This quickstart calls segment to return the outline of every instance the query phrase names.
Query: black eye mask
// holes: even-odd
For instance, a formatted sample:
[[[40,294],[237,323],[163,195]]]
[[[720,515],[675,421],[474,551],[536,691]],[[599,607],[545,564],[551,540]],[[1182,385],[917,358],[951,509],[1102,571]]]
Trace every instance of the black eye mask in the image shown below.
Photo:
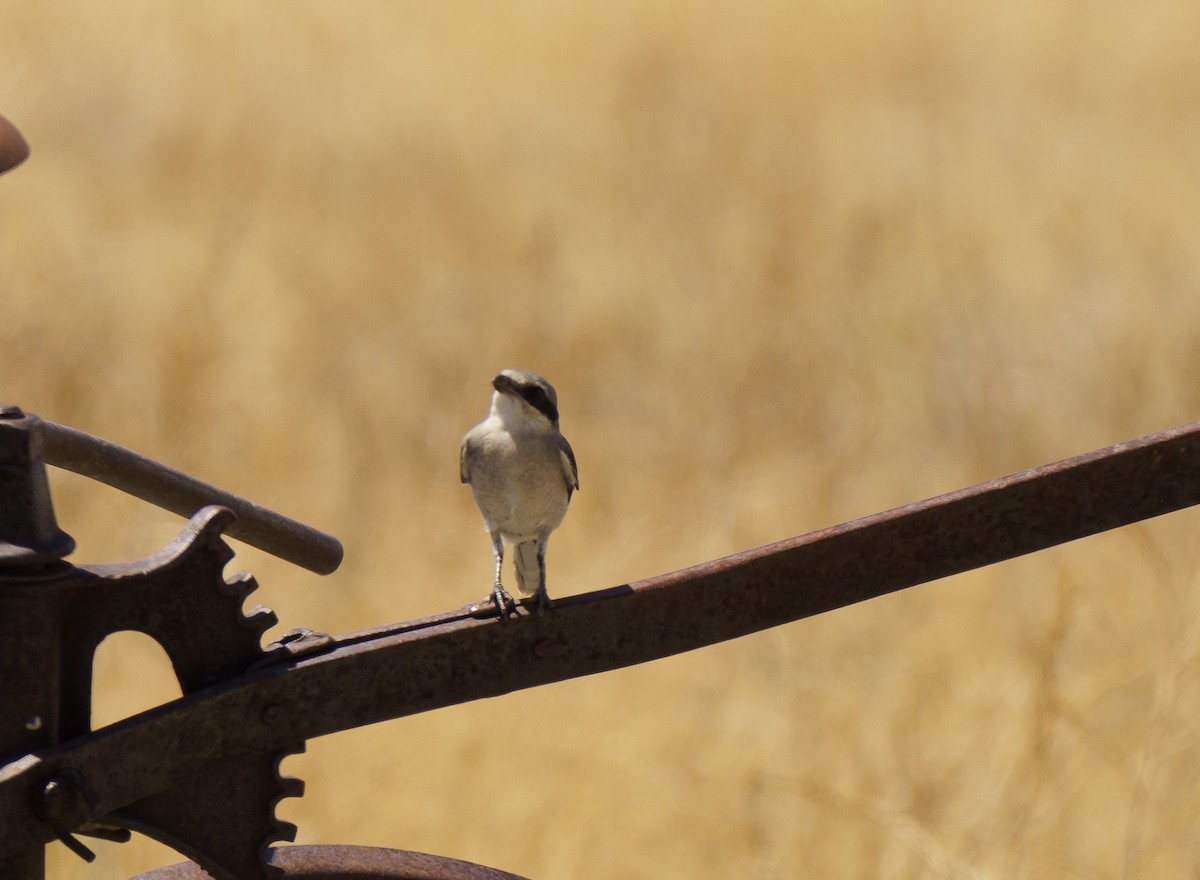
[[[558,409],[542,388],[535,386],[522,388],[519,393],[524,400],[544,415],[552,422],[558,422]]]

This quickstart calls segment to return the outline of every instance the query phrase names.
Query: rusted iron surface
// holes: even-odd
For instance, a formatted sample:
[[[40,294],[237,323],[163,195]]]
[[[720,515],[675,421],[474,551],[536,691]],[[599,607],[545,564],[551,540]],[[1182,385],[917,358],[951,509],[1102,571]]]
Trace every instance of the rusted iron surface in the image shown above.
[[[524,880],[517,875],[459,860],[400,850],[357,846],[310,845],[281,847],[270,850],[269,864],[279,872],[278,876],[287,880]],[[182,863],[139,875],[132,880],[209,880],[208,875],[194,863]]]
[[[1200,422],[662,576],[560,600],[542,618],[523,612],[505,625],[473,608],[336,638],[300,638],[289,647],[270,648],[243,673],[185,694],[184,698],[95,732],[82,734],[0,768],[0,858],[18,859],[57,834],[31,810],[30,797],[47,778],[69,769],[80,774],[96,797],[72,821],[82,824],[120,816],[138,804],[164,802],[221,763],[247,758],[257,765],[311,737],[515,690],[631,665],[697,648],[1200,503]],[[213,523],[228,514],[208,509],[196,519]],[[211,851],[205,866],[217,877],[235,877],[213,869]],[[210,793],[200,792],[210,810],[215,805]]]
[[[0,718],[27,719],[23,726],[48,745],[86,735],[90,731],[93,656],[100,642],[114,632],[132,630],[147,633],[165,649],[184,694],[235,678],[262,658],[261,636],[277,619],[264,607],[243,614],[243,603],[258,585],[246,574],[226,580],[222,574],[233,553],[220,535],[234,515],[224,508],[210,507],[194,518],[178,539],[156,555],[137,563],[84,567],[65,566],[24,578],[9,566],[0,580],[0,620],[16,617],[27,630],[21,649],[24,664],[35,658],[43,674],[15,675],[0,688]],[[73,835],[77,833],[110,838],[137,830],[225,871],[227,877],[252,878],[260,871],[265,848],[276,841],[294,839],[295,827],[275,819],[274,804],[283,797],[300,795],[302,784],[278,775],[278,763],[284,755],[302,750],[302,742],[271,752],[226,756],[190,773],[182,767],[168,790],[129,802],[116,810],[105,810],[92,780],[77,767],[63,766],[33,781],[33,812],[52,834],[81,857],[91,860],[91,851]],[[5,737],[4,752],[22,745]],[[29,610],[36,609],[40,616],[31,620]]]
[[[43,420],[46,463],[84,475],[186,517],[209,505],[220,505],[233,511],[238,519],[226,529],[229,535],[274,555],[319,574],[329,574],[337,569],[343,558],[342,544],[332,536],[113,443],[70,427]]]

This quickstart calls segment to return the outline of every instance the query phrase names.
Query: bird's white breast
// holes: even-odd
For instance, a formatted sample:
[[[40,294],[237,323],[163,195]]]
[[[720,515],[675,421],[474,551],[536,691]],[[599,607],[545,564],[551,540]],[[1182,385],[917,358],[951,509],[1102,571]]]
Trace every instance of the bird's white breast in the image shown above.
[[[467,435],[470,450],[469,481],[488,530],[501,532],[505,539],[512,543],[546,536],[560,524],[566,512],[569,498],[559,448],[553,433],[527,419],[513,419],[511,413],[494,406],[490,416]]]

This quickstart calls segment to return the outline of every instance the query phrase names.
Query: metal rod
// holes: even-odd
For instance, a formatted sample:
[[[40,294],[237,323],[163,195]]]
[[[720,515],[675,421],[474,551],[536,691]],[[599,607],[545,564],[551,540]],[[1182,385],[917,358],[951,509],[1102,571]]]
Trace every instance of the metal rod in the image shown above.
[[[231,509],[238,519],[226,530],[230,536],[318,574],[328,574],[338,569],[343,557],[343,546],[334,537],[111,442],[69,427],[42,419],[45,461],[57,467],[79,473],[185,517],[190,517],[203,507],[215,504]]]
[[[224,756],[276,750],[312,737],[521,689],[627,666],[698,648],[1200,503],[1200,422],[672,573],[558,601],[541,617],[525,613],[505,622],[455,612],[422,621],[418,628],[396,627],[334,639],[328,650],[262,668],[0,768],[0,858],[54,836],[27,808],[29,785],[64,766],[84,773],[100,796],[99,814],[109,812],[170,787],[174,774],[199,769]]]

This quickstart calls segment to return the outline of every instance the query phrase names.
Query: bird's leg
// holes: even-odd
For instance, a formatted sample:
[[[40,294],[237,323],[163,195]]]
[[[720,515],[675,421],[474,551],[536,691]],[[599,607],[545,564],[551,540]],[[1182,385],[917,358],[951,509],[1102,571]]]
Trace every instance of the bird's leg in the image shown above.
[[[551,607],[551,601],[548,595],[546,583],[546,569],[545,562],[546,540],[539,540],[537,547],[538,579],[538,585],[534,599],[536,613],[540,616]]]
[[[515,609],[515,602],[502,585],[502,566],[504,555],[503,540],[499,532],[491,533],[495,566],[495,578],[492,590],[491,600],[495,605],[502,619],[507,619],[508,614]]]

